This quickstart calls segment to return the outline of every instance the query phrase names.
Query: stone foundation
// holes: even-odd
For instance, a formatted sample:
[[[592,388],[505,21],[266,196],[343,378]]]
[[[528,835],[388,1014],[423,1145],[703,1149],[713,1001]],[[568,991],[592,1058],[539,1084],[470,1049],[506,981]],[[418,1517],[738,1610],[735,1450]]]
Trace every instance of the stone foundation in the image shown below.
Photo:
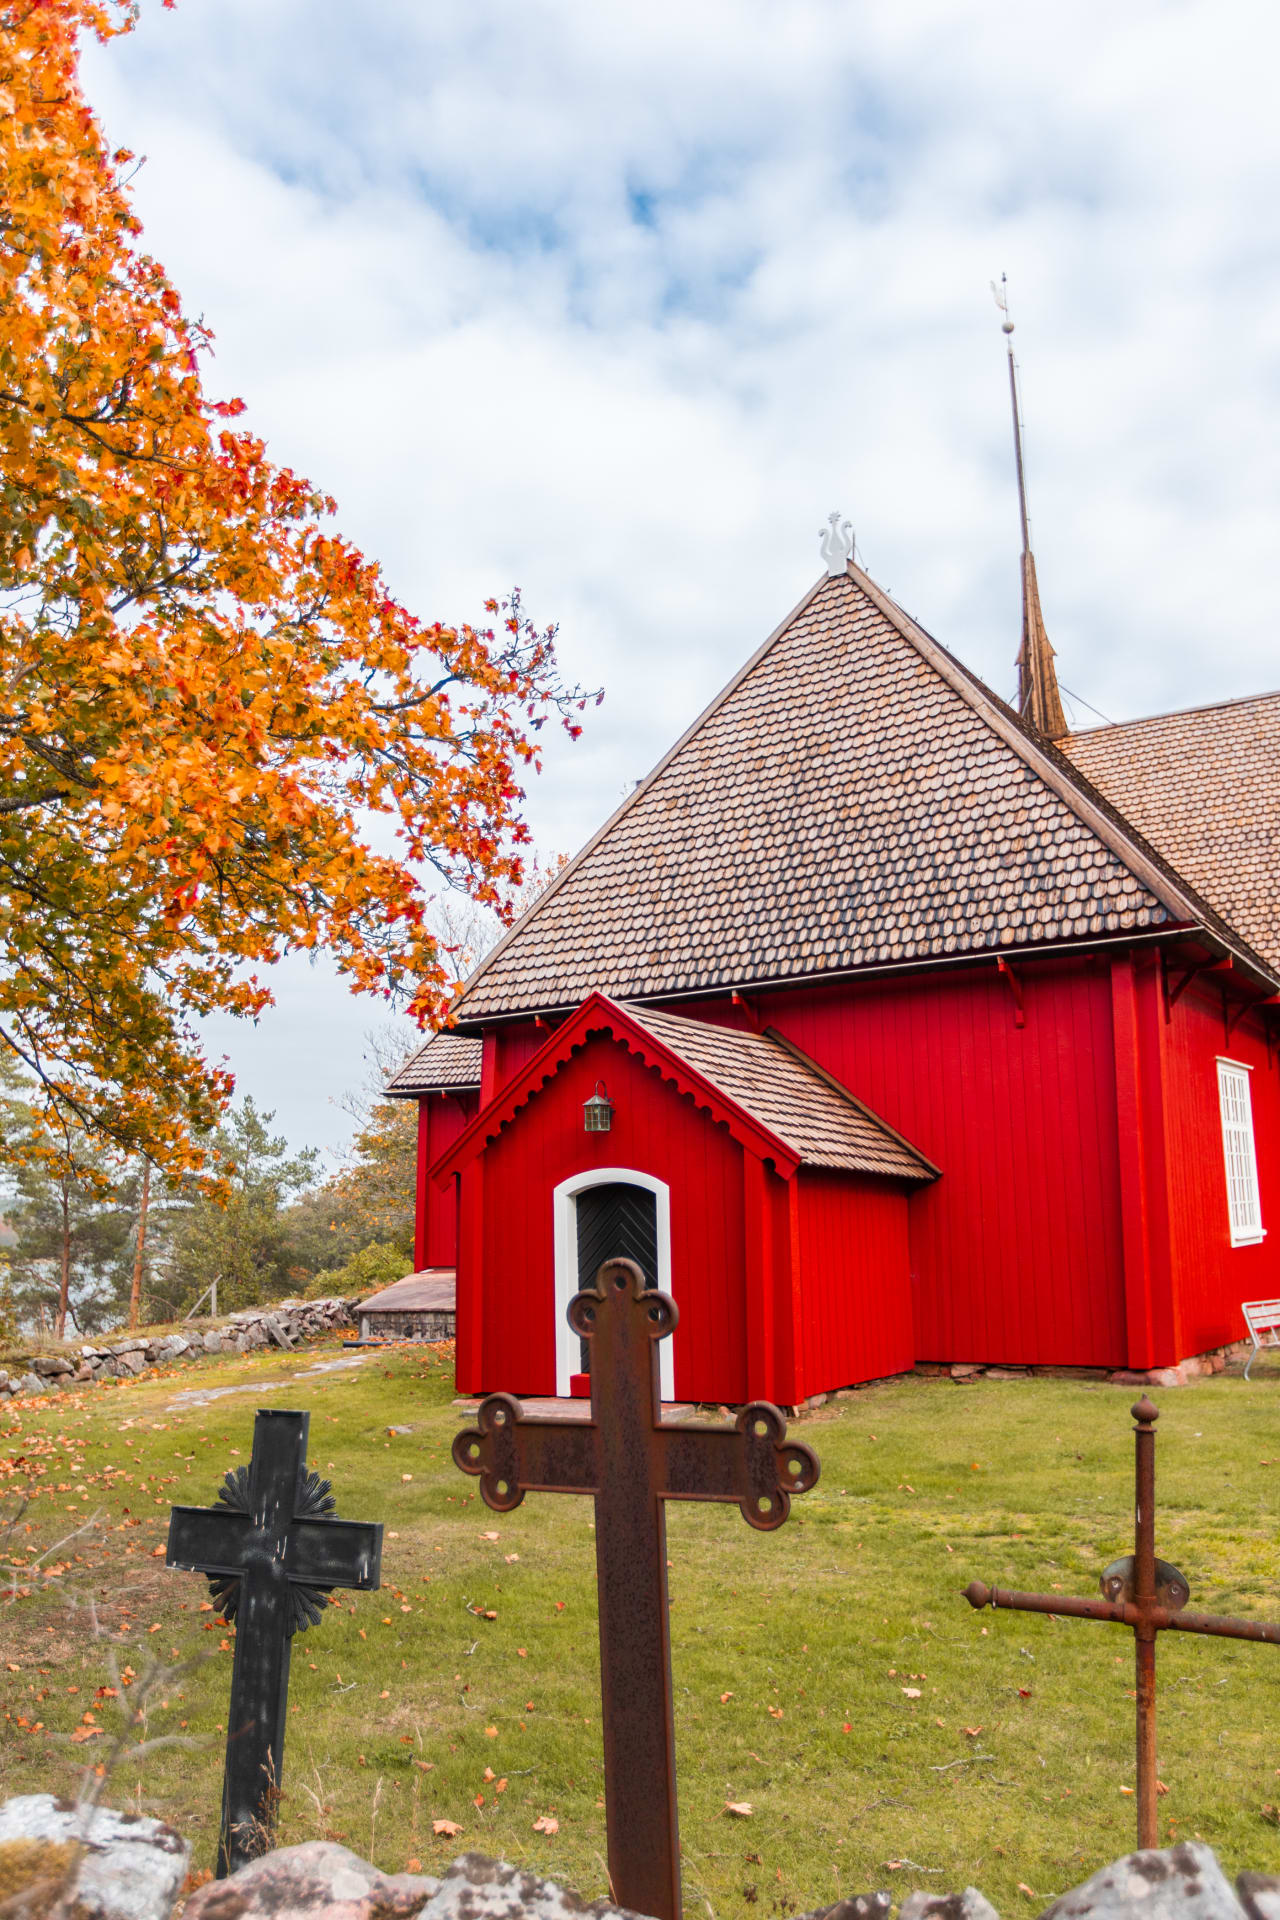
[[[361,1339],[410,1340],[428,1342],[452,1340],[455,1336],[455,1313],[450,1310],[383,1310],[359,1311],[359,1330]]]

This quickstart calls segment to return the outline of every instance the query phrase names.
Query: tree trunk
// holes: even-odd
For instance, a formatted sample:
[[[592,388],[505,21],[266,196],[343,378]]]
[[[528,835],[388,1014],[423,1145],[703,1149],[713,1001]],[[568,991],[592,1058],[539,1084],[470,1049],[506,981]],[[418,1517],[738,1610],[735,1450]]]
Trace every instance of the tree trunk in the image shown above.
[[[71,1238],[68,1184],[65,1177],[60,1184],[62,1223],[62,1239],[59,1304],[55,1327],[55,1337],[60,1341],[64,1339],[69,1299],[69,1282],[71,1251]]]
[[[149,1197],[151,1167],[149,1161],[144,1161],[137,1235],[131,1290],[128,1323],[131,1330],[139,1325],[145,1236]]]

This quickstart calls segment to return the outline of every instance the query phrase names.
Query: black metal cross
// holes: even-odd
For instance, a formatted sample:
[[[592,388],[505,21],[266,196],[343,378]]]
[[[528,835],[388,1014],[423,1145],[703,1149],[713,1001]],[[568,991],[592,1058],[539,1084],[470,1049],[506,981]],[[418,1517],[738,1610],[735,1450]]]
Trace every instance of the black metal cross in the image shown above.
[[[308,1413],[261,1409],[256,1413],[251,1463],[228,1472],[214,1508],[172,1507],[166,1565],[206,1575],[218,1610],[236,1625],[221,1821],[216,1870],[219,1879],[269,1849],[282,1773],[292,1635],[320,1622],[334,1586],[370,1590],[379,1587],[382,1525],[336,1520],[330,1484],[306,1468]]]
[[[578,1293],[568,1307],[569,1324],[591,1345],[591,1420],[527,1418],[514,1396],[488,1395],[478,1410],[478,1427],[457,1434],[452,1456],[462,1471],[479,1476],[485,1504],[504,1513],[519,1505],[528,1489],[592,1494],[595,1498],[603,1734],[609,1869],[615,1903],[660,1920],[680,1920],[681,1906],[664,1504],[670,1499],[736,1502],[750,1526],[771,1531],[787,1519],[791,1495],[816,1485],[820,1463],[807,1445],[785,1444],[786,1422],[778,1408],[761,1401],[744,1407],[731,1428],[661,1421],[657,1343],[675,1329],[678,1309],[668,1295],[647,1288],[637,1265],[617,1259],[601,1266],[594,1287]]]
[[[1183,1612],[1190,1595],[1188,1582],[1176,1567],[1155,1557],[1155,1407],[1144,1395],[1130,1410],[1135,1422],[1135,1553],[1112,1562],[1099,1577],[1104,1601],[993,1589],[975,1580],[963,1592],[975,1610],[987,1606],[1083,1618],[1126,1625],[1135,1635],[1137,1813],[1138,1845],[1145,1849],[1157,1847],[1156,1638],[1159,1631],[1166,1630],[1280,1643],[1280,1625]]]

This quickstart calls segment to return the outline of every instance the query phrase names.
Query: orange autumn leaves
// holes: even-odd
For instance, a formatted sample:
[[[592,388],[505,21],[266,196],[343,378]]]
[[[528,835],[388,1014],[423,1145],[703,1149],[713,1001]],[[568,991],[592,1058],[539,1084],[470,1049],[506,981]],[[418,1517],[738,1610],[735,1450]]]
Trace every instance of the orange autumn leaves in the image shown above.
[[[537,731],[554,715],[575,733],[586,695],[561,683],[552,636],[528,623],[517,600],[487,606],[495,631],[425,624],[391,597],[377,567],[331,529],[332,500],[268,458],[263,443],[237,424],[243,404],[209,398],[201,380],[212,337],[185,313],[161,266],[143,251],[127,183],[134,156],[109,150],[78,86],[78,37],[128,30],[128,10],[88,0],[0,0],[0,832],[0,1033],[36,1076],[51,1144],[70,1121],[176,1171],[199,1163],[198,1134],[211,1125],[231,1091],[227,1076],[203,1060],[192,1019],[217,1010],[256,1014],[270,998],[252,970],[290,950],[323,948],[355,989],[408,999],[423,1022],[443,1016],[450,986],[424,919],[423,873],[494,904],[519,876],[521,778],[538,761]],[[375,814],[389,822],[373,847],[368,824]]]

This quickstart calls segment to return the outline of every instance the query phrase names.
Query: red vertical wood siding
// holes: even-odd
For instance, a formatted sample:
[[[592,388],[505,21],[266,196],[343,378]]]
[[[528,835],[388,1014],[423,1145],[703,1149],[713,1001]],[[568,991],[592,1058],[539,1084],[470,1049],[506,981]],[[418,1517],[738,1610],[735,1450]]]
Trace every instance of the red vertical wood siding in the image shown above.
[[[803,1167],[797,1175],[798,1269],[796,1289],[801,1353],[798,1377],[787,1398],[792,1404],[813,1393],[909,1370],[916,1359],[911,1296],[908,1200],[902,1187],[879,1180]]]
[[[1176,1356],[1178,1336],[1172,1278],[1166,1133],[1168,1114],[1164,1009],[1157,956],[1125,955],[1112,959],[1111,970],[1127,1351],[1128,1366],[1142,1369],[1169,1364]]]
[[[459,1136],[479,1108],[476,1093],[444,1094],[438,1092],[420,1099],[418,1108],[417,1175],[414,1260],[417,1271],[430,1267],[455,1268],[457,1261],[457,1201],[452,1186],[443,1192],[427,1179],[427,1170]]]
[[[495,1093],[505,1086],[548,1039],[549,1029],[546,1025],[539,1027],[531,1020],[497,1028],[495,1036]]]
[[[725,1130],[608,1036],[593,1039],[544,1086],[463,1176],[464,1194],[470,1181],[482,1186],[480,1317],[482,1352],[464,1374],[461,1350],[463,1299],[459,1296],[459,1383],[465,1391],[495,1390],[547,1394],[555,1392],[554,1188],[574,1174],[598,1167],[620,1167],[649,1174],[670,1186],[672,1288],[681,1316],[674,1340],[675,1392],[682,1399],[740,1402],[747,1398],[743,1151]],[[599,1079],[604,1079],[616,1109],[608,1134],[586,1134],[581,1107]],[[467,1274],[467,1313],[476,1311],[474,1273]]]
[[[461,1392],[477,1393],[486,1391],[491,1377],[485,1348],[484,1275],[484,1158],[471,1162],[453,1183],[457,1193],[458,1255],[455,1301],[456,1331],[455,1382]]]
[[[429,1097],[418,1101],[415,1194],[414,1252],[414,1269],[420,1271],[426,1267],[426,1249],[429,1238],[427,1224],[431,1201],[430,1184],[426,1175],[432,1159],[429,1150],[430,1132]]]
[[[759,998],[762,1014],[900,1131],[943,1170],[941,1179],[910,1197],[916,1359],[926,1360],[1123,1366],[1127,1359],[1111,986],[1106,965],[1019,965],[1026,1024],[1015,1025],[1013,995],[992,961],[991,966]]]
[[[1240,1302],[1280,1295],[1280,1054],[1273,1044],[1270,1055],[1259,1016],[1246,1016],[1227,1037],[1220,989],[1196,983],[1173,1006],[1167,1030],[1170,1193],[1173,1285],[1178,1314],[1178,1351],[1170,1357],[1181,1358],[1246,1337]],[[1259,1245],[1231,1247],[1217,1077],[1219,1056],[1248,1065],[1265,1239]],[[1239,1003],[1229,1002],[1232,1015]]]

